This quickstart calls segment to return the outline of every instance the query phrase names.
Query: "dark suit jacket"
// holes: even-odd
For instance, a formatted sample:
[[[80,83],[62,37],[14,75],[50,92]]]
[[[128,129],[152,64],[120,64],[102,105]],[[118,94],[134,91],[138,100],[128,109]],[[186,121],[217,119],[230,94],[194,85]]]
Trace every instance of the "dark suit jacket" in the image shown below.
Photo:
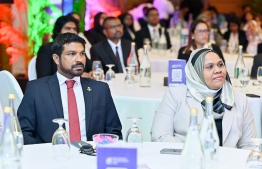
[[[147,27],[148,22],[143,18],[139,18],[138,21],[141,27],[141,30],[143,27]]]
[[[106,73],[108,69],[108,67],[106,67],[106,64],[112,64],[116,65],[111,69],[113,69],[115,73],[119,73],[119,70],[117,65],[117,61],[114,53],[107,39],[91,47],[90,52],[91,56],[91,60],[94,61],[96,60],[101,61],[103,67],[104,73]],[[131,41],[125,40],[126,39],[121,39],[121,44],[123,55],[123,60],[126,67],[127,65],[127,58],[129,57],[131,50]]]
[[[185,61],[187,62],[189,58],[191,53],[190,51],[190,54],[188,54],[184,53],[185,47],[182,47],[179,49],[178,58],[179,59],[187,60]],[[225,63],[225,62],[222,51],[220,50],[219,46],[212,44],[212,46],[213,50],[219,54],[222,58],[223,62]]]
[[[101,42],[101,41],[106,39],[106,36],[103,34],[99,32],[93,28],[89,30],[84,32],[85,37],[86,37],[92,46],[100,42]]]
[[[58,118],[64,118],[63,114],[63,110],[58,79],[56,74],[52,75],[54,76],[50,76],[31,81],[28,82],[26,91],[21,103],[17,111],[19,120],[23,134],[24,138],[24,144],[47,143],[52,142],[52,136],[55,131],[58,127],[58,125],[52,122],[53,119]],[[120,139],[122,139],[122,135],[121,131],[122,127],[112,98],[110,92],[110,90],[107,84],[102,82],[98,82],[91,79],[85,78],[81,78],[81,82],[85,103],[86,114],[85,118],[86,122],[86,132],[87,140],[92,142],[92,135],[99,133],[109,133],[118,135]],[[92,90],[90,91],[86,90],[89,86]]]
[[[136,45],[138,49],[143,48],[143,42],[145,38],[149,38],[150,40],[151,41],[152,41],[150,33],[148,27],[146,27],[148,26],[144,27],[139,31],[136,34],[136,40],[135,38]],[[169,35],[167,31],[165,29],[165,35],[167,43],[167,49],[171,48],[171,44]],[[161,28],[159,28],[159,35],[161,35]],[[152,47],[152,44],[151,45]]]
[[[261,54],[262,52],[262,43],[261,43],[259,44],[258,45],[257,50],[257,54]]]
[[[254,56],[253,65],[251,71],[251,77],[256,78],[257,76],[257,70],[259,66],[262,66],[262,53],[259,54]]]
[[[54,61],[52,55],[51,46],[52,48],[53,42],[51,42],[46,44],[45,44],[41,46],[37,54],[36,65],[37,78],[39,78],[53,75],[57,70],[57,66]],[[90,72],[92,69],[92,62],[87,57],[86,60],[86,64],[84,72]]]
[[[136,39],[132,39],[132,37],[126,28],[125,30],[124,28],[123,33],[122,39],[125,39],[130,41],[134,41]],[[133,32],[134,34],[135,36],[135,32]]]
[[[244,31],[240,30],[239,29],[238,36],[239,45],[242,45],[243,47],[243,51],[247,51],[246,50],[248,44],[248,40],[246,39],[246,35]],[[228,42],[229,40],[231,31],[226,31],[228,32],[225,32],[223,36],[225,40],[226,39]]]

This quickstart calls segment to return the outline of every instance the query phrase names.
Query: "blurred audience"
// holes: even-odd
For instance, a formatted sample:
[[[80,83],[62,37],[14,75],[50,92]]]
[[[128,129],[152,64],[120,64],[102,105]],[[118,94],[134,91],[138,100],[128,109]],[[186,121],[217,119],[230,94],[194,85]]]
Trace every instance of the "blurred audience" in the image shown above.
[[[142,9],[143,11],[144,16],[139,18],[138,17],[138,21],[139,23],[141,28],[148,26],[147,25],[146,15],[148,8],[149,7],[145,7]]]
[[[208,10],[210,11],[211,15],[211,23],[220,25],[224,23],[226,20],[224,15],[220,14],[216,8],[217,7],[211,6],[209,6]]]
[[[248,27],[248,23],[254,19],[254,14],[253,16],[252,12],[247,12],[245,15],[245,22],[241,23],[243,24],[241,25],[243,30],[246,31]]]
[[[157,9],[159,13],[160,23],[161,26],[167,28],[169,27],[170,17],[171,16],[173,15],[174,11],[174,7],[171,1],[169,0],[154,0],[153,2],[153,6]]]
[[[241,25],[242,23],[246,24],[247,23],[246,18],[246,13],[251,12],[251,8],[250,5],[243,5],[242,7],[242,11],[243,13],[240,19],[241,19]]]
[[[248,42],[247,50],[246,50],[248,53],[256,55],[258,50],[258,44],[261,43],[262,43],[262,33],[260,31],[256,21],[254,20],[252,20],[248,22],[248,24],[246,34]]]
[[[247,46],[248,42],[246,38],[246,36],[245,31],[240,30],[240,20],[236,17],[232,18],[231,18],[228,23],[228,30],[224,35],[224,39],[227,40],[228,44],[234,44],[238,47],[240,45],[244,46],[243,47],[243,51],[246,51]]]
[[[39,78],[52,75],[57,72],[57,66],[54,61],[52,55],[51,47],[53,44],[53,42],[51,42],[41,46],[37,54],[36,65],[37,78]],[[54,26],[52,38],[54,39],[60,34],[62,34],[68,32],[77,34],[79,30],[78,23],[76,19],[71,16],[61,16],[56,21]],[[87,72],[91,71],[91,61],[87,58],[84,72],[82,76],[85,77],[90,77],[88,73]]]
[[[257,78],[257,73],[258,67],[262,66],[262,53],[259,54],[254,56],[253,65],[251,71],[251,77],[253,78]]]
[[[143,48],[144,43],[143,43],[145,38],[151,39],[150,40],[151,43],[153,38],[158,38],[158,40],[161,35],[161,28],[160,23],[159,14],[156,8],[150,8],[149,10],[148,8],[146,15],[148,23],[146,27],[144,27],[139,31],[136,33],[136,37],[135,41],[138,49]],[[167,49],[171,48],[171,44],[169,35],[165,29],[165,36],[167,44]],[[152,42],[151,45],[152,47]]]
[[[86,38],[84,34],[82,34],[84,33],[79,31],[78,36],[79,36],[84,39],[86,43],[85,44],[85,49],[86,55],[88,59],[91,59],[90,52],[91,45],[87,39]],[[80,24],[81,16],[78,14],[73,12],[68,14],[67,15],[71,16],[77,20],[78,22],[78,24]]]
[[[84,32],[85,37],[87,38],[91,45],[93,45],[105,39],[106,39],[106,37],[103,33],[103,29],[102,25],[104,20],[107,16],[105,13],[101,12],[100,12],[96,14],[94,18],[94,28],[93,28],[89,30]]]
[[[111,69],[113,69],[115,73],[124,73],[126,72],[125,68],[127,65],[127,60],[129,55],[131,51],[131,41],[125,39],[121,39],[123,35],[123,26],[118,18],[112,17],[108,17],[104,20],[103,25],[103,33],[106,35],[107,39],[103,40],[100,42],[92,46],[90,50],[91,56],[92,61],[101,61],[103,67],[104,73],[106,73],[108,69],[107,64],[112,64],[116,65]]]
[[[187,46],[182,47],[179,49],[178,58],[179,59],[183,59],[187,62],[189,58],[192,51],[196,49],[204,48],[208,48],[209,36],[209,27],[207,23],[205,21],[201,20],[197,20],[192,23],[189,31],[188,42]],[[225,61],[222,53],[219,46],[212,44],[211,47],[214,51],[216,51],[221,57],[224,63],[225,63]]]
[[[202,11],[204,7],[202,0],[187,0],[183,0],[182,3],[185,1],[184,3],[187,4],[189,9],[188,13],[186,14],[184,19],[185,19],[187,22],[189,18],[189,14],[192,14],[193,18],[193,20],[196,20],[198,16]]]
[[[125,39],[132,41],[136,40],[135,39],[135,32],[133,23],[134,23],[132,15],[128,13],[124,13],[118,17],[123,25],[123,34],[122,38]]]

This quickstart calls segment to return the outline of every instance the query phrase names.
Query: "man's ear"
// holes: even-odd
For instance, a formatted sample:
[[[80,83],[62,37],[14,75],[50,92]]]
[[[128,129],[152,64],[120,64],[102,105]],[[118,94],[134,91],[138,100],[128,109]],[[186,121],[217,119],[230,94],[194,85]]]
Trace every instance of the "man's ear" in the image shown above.
[[[59,59],[60,59],[58,55],[57,54],[53,54],[52,56],[54,61],[56,64],[57,65],[59,65]]]

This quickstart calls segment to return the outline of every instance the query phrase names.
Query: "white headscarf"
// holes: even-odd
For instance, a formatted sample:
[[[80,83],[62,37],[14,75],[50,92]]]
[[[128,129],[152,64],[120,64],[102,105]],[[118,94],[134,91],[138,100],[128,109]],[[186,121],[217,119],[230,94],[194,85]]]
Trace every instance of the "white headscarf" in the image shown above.
[[[197,49],[192,52],[188,61],[185,68],[186,78],[186,84],[189,91],[194,98],[200,102],[204,101],[207,96],[213,96],[213,97],[217,96],[217,95],[221,88],[216,90],[210,89],[206,84],[204,80],[203,72],[204,66],[205,57],[208,52],[212,52],[216,53],[214,50],[206,48],[201,48],[203,49]],[[228,73],[225,81],[222,87],[222,90],[220,94],[220,100],[225,108],[229,109],[230,108],[231,109],[234,103],[234,95],[231,83],[228,75]],[[195,61],[193,66],[192,59],[196,60]]]

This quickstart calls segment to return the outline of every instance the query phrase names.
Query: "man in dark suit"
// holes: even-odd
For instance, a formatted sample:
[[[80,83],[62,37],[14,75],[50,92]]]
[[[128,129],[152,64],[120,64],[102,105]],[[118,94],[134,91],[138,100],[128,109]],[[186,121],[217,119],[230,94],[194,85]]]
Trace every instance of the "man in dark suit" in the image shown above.
[[[121,38],[123,35],[123,26],[118,18],[112,17],[108,17],[104,20],[103,27],[104,28],[103,33],[106,35],[107,39],[100,42],[91,47],[90,52],[92,61],[101,61],[103,68],[105,74],[108,69],[107,64],[112,64],[116,65],[111,69],[113,69],[115,73],[121,73],[125,72],[125,68],[127,65],[127,60],[130,54],[131,50],[131,41],[126,40]]]
[[[262,66],[262,53],[259,54],[254,56],[253,65],[251,71],[251,76],[252,78],[256,78],[257,76],[257,70],[259,66]]]
[[[261,43],[259,44],[258,45],[257,50],[257,54],[261,54],[262,52],[262,43]]]
[[[57,71],[57,67],[54,61],[53,61],[51,48],[54,42],[50,42],[41,46],[37,54],[36,65],[37,78],[39,78],[52,75]],[[54,27],[53,32],[52,38],[54,39],[60,34],[68,32],[77,34],[79,32],[78,21],[74,18],[71,16],[62,16],[57,19],[57,20]],[[89,75],[90,74],[86,73],[91,71],[92,64],[90,60],[88,58],[86,62],[85,73],[83,74],[85,77],[89,77]]]
[[[53,58],[57,66],[57,72],[53,75],[28,82],[26,91],[18,110],[18,116],[24,138],[24,144],[47,143],[52,142],[52,136],[58,127],[58,125],[52,122],[53,119],[60,118],[68,119],[69,123],[65,123],[65,128],[69,135],[71,141],[92,141],[92,135],[99,133],[109,133],[118,135],[120,139],[122,139],[122,135],[121,131],[122,127],[113,101],[111,96],[109,87],[106,83],[95,81],[91,79],[80,77],[83,73],[86,60],[85,51],[85,41],[77,35],[72,33],[65,33],[57,36],[52,47]]]
[[[143,43],[145,38],[151,39],[150,40],[151,43],[152,41],[154,36],[159,38],[161,35],[161,28],[160,23],[159,14],[156,8],[149,8],[146,13],[146,16],[148,24],[146,27],[141,28],[141,30],[136,33],[136,36],[135,41],[138,49],[143,48]],[[165,36],[167,44],[167,49],[171,48],[171,44],[169,35],[165,29]],[[151,45],[152,47],[152,42]]]

